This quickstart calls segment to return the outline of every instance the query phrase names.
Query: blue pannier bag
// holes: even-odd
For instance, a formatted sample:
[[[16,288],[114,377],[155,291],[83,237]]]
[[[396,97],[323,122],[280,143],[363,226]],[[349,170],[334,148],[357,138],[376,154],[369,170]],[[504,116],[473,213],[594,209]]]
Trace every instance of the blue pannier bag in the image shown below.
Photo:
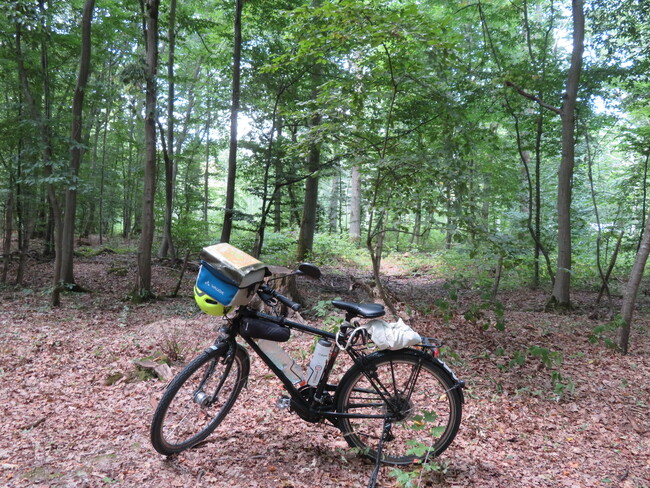
[[[201,266],[196,281],[196,288],[224,306],[237,306],[247,304],[254,295],[256,290],[266,275],[270,274],[267,268],[262,262],[231,245],[226,242],[203,248],[200,257]]]
[[[239,288],[235,282],[221,274],[208,263],[202,260],[196,283],[197,288],[206,293],[215,300],[227,306],[231,304],[235,295],[239,292]]]

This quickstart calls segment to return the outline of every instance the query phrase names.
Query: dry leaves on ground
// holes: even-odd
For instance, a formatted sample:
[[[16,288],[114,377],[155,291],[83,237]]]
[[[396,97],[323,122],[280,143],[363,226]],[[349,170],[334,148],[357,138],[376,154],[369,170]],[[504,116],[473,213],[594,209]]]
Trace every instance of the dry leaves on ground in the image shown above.
[[[108,272],[119,255],[84,259],[76,268],[77,279],[94,293],[65,295],[62,308],[50,310],[44,290],[49,280],[49,264],[32,264],[30,290],[3,290],[0,317],[0,413],[3,428],[0,438],[0,485],[11,487],[46,486],[205,487],[365,487],[373,466],[350,452],[337,430],[324,424],[308,424],[274,405],[282,388],[259,360],[253,360],[250,381],[231,413],[206,445],[168,459],[157,454],[150,446],[147,432],[155,404],[165,383],[142,373],[133,362],[155,357],[163,344],[177,344],[180,356],[190,357],[214,340],[219,321],[197,314],[190,293],[190,281],[183,287],[184,296],[135,306],[123,300],[133,282],[132,271],[122,277]],[[457,439],[439,460],[441,470],[423,475],[419,486],[482,487],[650,487],[650,350],[648,304],[640,303],[631,355],[624,357],[587,340],[595,324],[579,313],[561,317],[543,312],[543,293],[520,291],[503,296],[508,326],[501,332],[462,318],[463,301],[449,321],[414,315],[415,328],[446,340],[448,346],[446,358],[458,376],[467,382],[464,419]],[[439,285],[392,275],[390,285],[399,297],[420,292],[419,300],[433,302],[443,294]],[[310,302],[339,296],[358,299],[341,278],[332,278],[322,292],[316,284],[303,284]],[[518,351],[526,351],[533,344],[562,354],[563,361],[547,369],[538,357],[529,357],[521,364],[512,363]],[[154,281],[167,291],[173,289],[175,278],[169,268],[157,268]],[[291,351],[298,358],[303,357],[311,340],[291,339]],[[381,470],[380,486],[397,486],[387,467]],[[552,371],[561,374],[560,392],[553,383]],[[575,301],[587,303],[594,298],[586,294]]]

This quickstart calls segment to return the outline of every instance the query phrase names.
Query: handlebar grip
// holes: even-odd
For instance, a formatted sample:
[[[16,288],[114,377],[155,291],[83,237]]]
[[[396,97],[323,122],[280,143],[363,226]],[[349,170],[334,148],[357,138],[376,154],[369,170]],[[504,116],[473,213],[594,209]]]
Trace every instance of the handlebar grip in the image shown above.
[[[300,310],[301,306],[299,303],[294,302],[288,298],[276,292],[275,296],[278,300],[279,301],[284,304],[288,307],[295,311],[296,311]]]
[[[299,303],[294,302],[288,298],[282,295],[265,284],[263,284],[258,292],[263,300],[267,303],[266,297],[270,296],[276,299],[291,309],[295,311],[300,310],[301,306]]]

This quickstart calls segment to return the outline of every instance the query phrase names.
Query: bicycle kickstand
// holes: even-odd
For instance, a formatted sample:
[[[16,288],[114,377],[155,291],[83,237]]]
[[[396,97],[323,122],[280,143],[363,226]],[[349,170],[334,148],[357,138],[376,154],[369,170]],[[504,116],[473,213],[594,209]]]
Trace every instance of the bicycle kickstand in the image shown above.
[[[380,439],[377,451],[377,455],[373,472],[369,481],[368,488],[375,488],[376,486],[378,476],[381,463],[381,459],[384,443],[389,437],[391,426],[392,428],[392,422],[387,419],[384,419],[384,424],[381,438]]]

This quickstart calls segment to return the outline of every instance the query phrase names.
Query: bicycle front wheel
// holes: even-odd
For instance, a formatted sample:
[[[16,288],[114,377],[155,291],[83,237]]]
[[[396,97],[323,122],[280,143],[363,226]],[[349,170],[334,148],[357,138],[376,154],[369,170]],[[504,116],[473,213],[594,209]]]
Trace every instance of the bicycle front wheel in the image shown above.
[[[443,452],[455,438],[460,424],[462,412],[462,398],[455,381],[440,365],[424,355],[412,350],[379,352],[367,358],[362,369],[356,364],[345,374],[340,383],[337,395],[337,411],[354,416],[340,419],[340,428],[348,444],[365,456],[376,459],[378,446],[386,423],[389,427],[382,450],[381,462],[386,464],[401,465],[427,461]]]
[[[150,433],[153,447],[161,454],[169,455],[180,452],[195,445],[203,440],[214,431],[231,409],[248,377],[249,369],[249,359],[247,353],[239,345],[231,357],[227,356],[229,347],[224,343],[214,349],[211,348],[205,351],[186,366],[171,382],[164,393],[153,416]]]

